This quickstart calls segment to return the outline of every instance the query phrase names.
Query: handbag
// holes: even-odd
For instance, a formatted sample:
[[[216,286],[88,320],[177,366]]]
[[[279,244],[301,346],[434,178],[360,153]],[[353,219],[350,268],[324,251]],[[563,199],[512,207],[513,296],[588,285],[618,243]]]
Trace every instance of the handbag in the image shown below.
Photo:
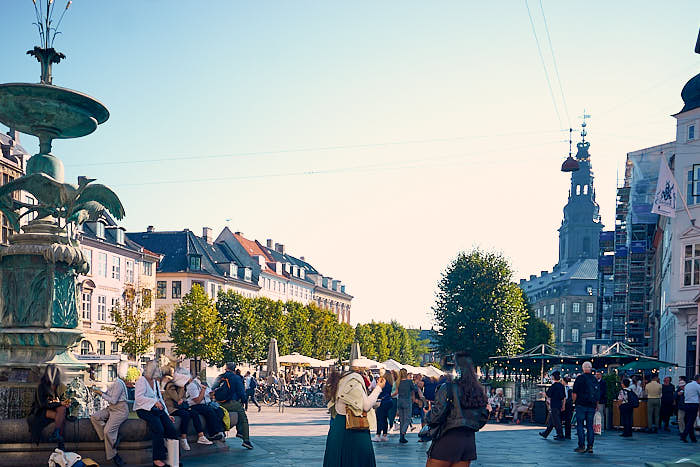
[[[170,466],[177,466],[180,464],[179,455],[179,449],[180,445],[179,440],[175,439],[165,439],[166,444],[167,452],[166,464]]]
[[[454,404],[453,392],[448,392],[446,402],[447,408],[439,419],[434,421],[430,425],[427,424],[423,426],[418,434],[419,439],[423,441],[430,441],[439,438],[442,427],[448,416]],[[450,382],[449,385],[454,388],[454,384]]]
[[[367,416],[367,412],[363,411],[361,415],[355,415],[352,410],[348,408],[346,411],[346,430],[369,430],[369,421]]]

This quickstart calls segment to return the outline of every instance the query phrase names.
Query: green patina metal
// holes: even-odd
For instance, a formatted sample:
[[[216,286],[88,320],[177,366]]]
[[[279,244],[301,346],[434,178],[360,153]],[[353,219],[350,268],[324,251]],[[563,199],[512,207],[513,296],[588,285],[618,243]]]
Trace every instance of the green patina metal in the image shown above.
[[[73,268],[66,268],[59,266],[54,272],[53,291],[54,289],[51,324],[55,327],[72,329],[77,327],[78,323],[78,317],[76,303],[76,279],[77,275]]]

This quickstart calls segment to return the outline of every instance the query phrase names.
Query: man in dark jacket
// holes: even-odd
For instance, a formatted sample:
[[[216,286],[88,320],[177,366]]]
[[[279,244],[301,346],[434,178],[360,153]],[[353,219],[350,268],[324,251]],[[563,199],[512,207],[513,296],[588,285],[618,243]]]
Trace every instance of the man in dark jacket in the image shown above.
[[[592,366],[591,362],[587,361],[582,364],[583,373],[575,379],[573,390],[573,401],[576,406],[576,413],[578,446],[574,452],[585,453],[583,452],[593,453],[594,436],[593,425],[594,416],[600,395],[599,391],[600,385],[592,373]]]
[[[564,377],[563,384],[566,392],[565,409],[563,415],[563,423],[564,427],[565,439],[572,439],[571,434],[571,423],[573,415],[573,396],[572,398],[573,391],[569,384],[571,383],[571,379],[568,375]]]
[[[220,376],[218,385],[213,388],[216,401],[224,408],[230,412],[236,412],[238,416],[236,427],[237,431],[236,436],[243,439],[243,446],[249,449],[254,449],[249,438],[249,429],[247,416],[243,406],[246,397],[243,379],[235,373],[235,363],[230,362],[226,364],[226,372]]]
[[[671,384],[671,377],[666,377],[664,378],[662,386],[661,405],[660,414],[660,421],[659,428],[663,428],[664,431],[670,431],[669,425],[670,423],[670,418],[674,411],[675,393],[675,388],[673,384]]]
[[[548,424],[546,430],[539,433],[545,440],[554,428],[556,431],[555,440],[565,440],[562,429],[561,417],[562,413],[565,409],[565,405],[566,395],[564,387],[560,381],[560,371],[556,371],[551,374],[554,382],[547,390],[546,393],[549,403],[550,409],[550,414]]]

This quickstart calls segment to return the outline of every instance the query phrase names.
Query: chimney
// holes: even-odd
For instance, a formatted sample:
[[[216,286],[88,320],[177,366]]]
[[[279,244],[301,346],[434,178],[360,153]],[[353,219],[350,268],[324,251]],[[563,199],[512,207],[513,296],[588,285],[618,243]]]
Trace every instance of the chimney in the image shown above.
[[[544,276],[548,274],[548,271],[541,271],[541,276]]]
[[[274,248],[273,244],[273,240],[271,239],[267,239],[266,244],[267,248],[272,249]]]
[[[205,240],[210,246],[213,242],[213,238],[212,229],[209,227],[203,227],[203,231],[202,236]]]
[[[153,225],[149,225],[147,228],[147,232],[154,232],[154,227]]]
[[[533,280],[537,278],[537,276],[533,274],[532,275],[531,273],[530,278],[529,280]]]
[[[274,248],[278,253],[285,254],[285,247],[284,245],[279,243],[275,243],[275,248]]]
[[[302,256],[301,255],[300,260],[305,262],[305,258],[306,257]]]
[[[234,232],[234,234],[242,237],[244,236],[243,232],[239,231],[235,231],[237,232]]]

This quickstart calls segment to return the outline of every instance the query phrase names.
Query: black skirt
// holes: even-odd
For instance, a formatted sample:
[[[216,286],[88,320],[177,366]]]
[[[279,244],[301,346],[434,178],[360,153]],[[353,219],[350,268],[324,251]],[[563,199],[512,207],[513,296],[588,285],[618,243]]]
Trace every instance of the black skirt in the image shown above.
[[[348,430],[345,428],[346,420],[346,416],[338,414],[332,420],[326,442],[323,467],[376,467],[376,462],[370,435],[369,430]]]
[[[449,430],[432,443],[428,451],[428,457],[432,459],[445,461],[453,463],[465,461],[477,460],[475,438],[475,432],[464,427],[460,427]]]

